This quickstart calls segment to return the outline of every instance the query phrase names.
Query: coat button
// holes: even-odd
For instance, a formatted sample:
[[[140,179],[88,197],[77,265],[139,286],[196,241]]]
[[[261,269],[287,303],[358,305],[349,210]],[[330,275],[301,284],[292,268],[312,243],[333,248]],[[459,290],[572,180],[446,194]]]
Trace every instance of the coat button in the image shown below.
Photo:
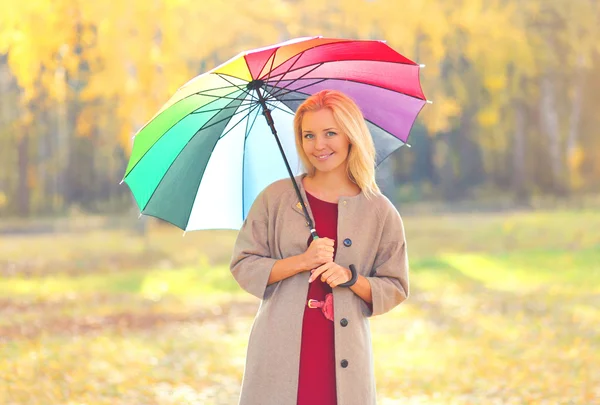
[[[348,366],[348,361],[345,359],[344,358],[341,362],[341,367],[343,368],[347,368]]]
[[[348,324],[348,320],[346,318],[342,318],[340,321],[340,323],[342,327],[346,327]]]
[[[346,238],[343,242],[344,246],[349,247],[352,245],[352,240],[348,238]]]

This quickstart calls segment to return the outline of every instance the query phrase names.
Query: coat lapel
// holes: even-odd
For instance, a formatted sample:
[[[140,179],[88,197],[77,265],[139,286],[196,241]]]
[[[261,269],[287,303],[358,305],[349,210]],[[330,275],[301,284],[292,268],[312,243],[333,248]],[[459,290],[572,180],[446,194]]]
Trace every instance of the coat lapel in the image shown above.
[[[305,174],[300,175],[296,176],[295,180],[298,186],[305,205],[309,215],[314,224],[314,219],[306,194],[305,190],[303,186],[302,180]],[[292,205],[292,209],[303,217],[305,217],[301,201],[299,201],[294,190],[294,197]],[[305,224],[308,226],[308,223]]]

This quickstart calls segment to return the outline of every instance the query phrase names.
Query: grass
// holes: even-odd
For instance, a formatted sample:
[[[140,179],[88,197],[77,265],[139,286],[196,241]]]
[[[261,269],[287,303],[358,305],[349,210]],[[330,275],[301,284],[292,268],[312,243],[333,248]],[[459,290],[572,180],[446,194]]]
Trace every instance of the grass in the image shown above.
[[[258,302],[239,288],[230,276],[227,264],[236,233],[230,231],[182,233],[178,230],[153,224],[145,237],[128,231],[77,231],[43,235],[0,236],[0,362],[0,404],[236,404],[243,368],[247,339]],[[600,329],[600,213],[589,211],[547,211],[494,214],[451,214],[404,217],[411,261],[411,297],[403,305],[371,321],[378,391],[380,404],[600,404]]]

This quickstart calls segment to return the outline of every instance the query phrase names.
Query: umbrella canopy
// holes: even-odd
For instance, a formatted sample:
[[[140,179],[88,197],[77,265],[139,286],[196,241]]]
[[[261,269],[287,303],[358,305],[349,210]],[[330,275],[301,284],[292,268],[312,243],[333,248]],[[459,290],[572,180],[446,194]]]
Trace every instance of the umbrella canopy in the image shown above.
[[[128,185],[142,214],[160,218],[184,230],[217,229],[239,229],[258,193],[273,181],[299,174],[302,170],[295,146],[293,122],[295,109],[310,95],[324,89],[339,90],[351,97],[361,108],[375,143],[378,164],[392,152],[406,143],[413,123],[426,101],[419,82],[419,65],[396,52],[382,41],[337,39],[312,37],[298,39],[242,53],[216,68],[191,80],[179,89],[173,96],[137,134],[123,181]]]

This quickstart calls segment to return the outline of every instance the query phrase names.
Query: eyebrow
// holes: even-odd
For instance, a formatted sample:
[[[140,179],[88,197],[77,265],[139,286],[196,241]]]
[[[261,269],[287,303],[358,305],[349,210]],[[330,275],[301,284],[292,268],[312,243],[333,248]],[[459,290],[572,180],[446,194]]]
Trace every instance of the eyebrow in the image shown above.
[[[327,128],[322,131],[338,130],[337,129],[333,127],[331,128]],[[308,130],[304,130],[303,133],[309,133],[314,131]]]

